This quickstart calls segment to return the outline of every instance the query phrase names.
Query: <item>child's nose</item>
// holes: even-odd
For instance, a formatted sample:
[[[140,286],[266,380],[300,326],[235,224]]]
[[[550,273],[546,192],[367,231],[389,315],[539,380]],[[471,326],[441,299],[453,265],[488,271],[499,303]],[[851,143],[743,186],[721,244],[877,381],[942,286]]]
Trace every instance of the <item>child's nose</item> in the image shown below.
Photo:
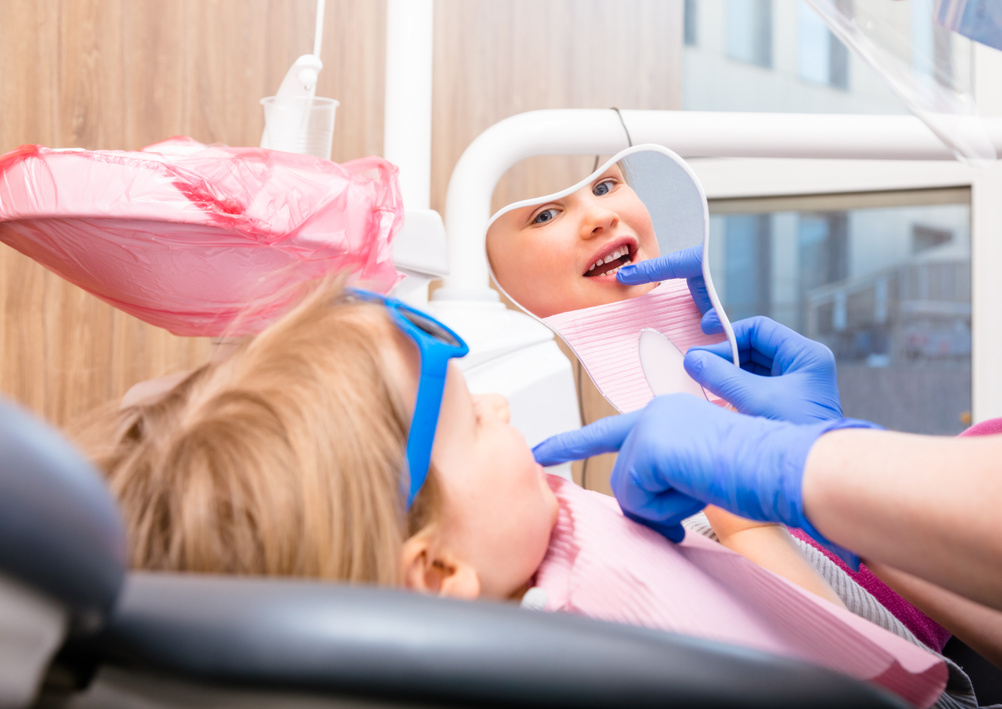
[[[583,224],[582,235],[586,239],[601,235],[613,228],[618,224],[618,216],[616,212],[603,205],[598,204],[594,204],[588,207]]]

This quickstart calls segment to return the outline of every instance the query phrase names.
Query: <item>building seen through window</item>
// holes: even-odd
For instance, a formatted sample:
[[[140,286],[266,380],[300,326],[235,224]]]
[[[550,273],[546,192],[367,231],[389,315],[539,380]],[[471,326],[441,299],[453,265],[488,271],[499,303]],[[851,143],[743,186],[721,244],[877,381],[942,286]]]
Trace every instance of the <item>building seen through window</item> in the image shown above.
[[[798,70],[800,77],[806,80],[844,90],[849,87],[849,53],[845,45],[834,36],[819,15],[802,0],[798,0],[797,7]],[[850,0],[841,0],[840,5],[851,6]]]
[[[683,85],[683,108],[688,110],[874,114],[907,113],[908,108],[880,74],[833,35],[823,20],[804,0],[685,0],[679,9],[684,11]],[[970,73],[970,63],[959,44],[933,22],[931,6],[936,0],[910,0],[904,3],[887,0],[834,0],[839,10],[892,31],[893,53],[945,86],[950,86],[947,75],[954,80]]]
[[[733,59],[766,68],[771,68],[773,55],[772,0],[727,0],[726,11],[726,43],[728,56]]]
[[[947,434],[961,432],[971,405],[971,285],[969,204],[940,204],[747,213],[711,213],[711,272],[729,318],[736,320],[755,315],[767,315],[830,347],[837,357],[839,381],[846,415],[872,420],[895,430]]]
[[[954,36],[949,29],[923,20],[934,15],[934,0],[909,0],[912,19],[910,36],[911,54],[911,65],[919,72],[935,82],[945,87],[953,87],[957,62],[955,58]]]
[[[685,0],[684,5],[683,37],[685,45],[696,45],[698,42],[698,0]]]

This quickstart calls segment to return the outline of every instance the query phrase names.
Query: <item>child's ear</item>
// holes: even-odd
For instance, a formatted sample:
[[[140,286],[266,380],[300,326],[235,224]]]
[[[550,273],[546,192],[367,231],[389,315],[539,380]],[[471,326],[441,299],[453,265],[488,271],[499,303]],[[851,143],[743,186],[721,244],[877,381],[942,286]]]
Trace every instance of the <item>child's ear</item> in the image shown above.
[[[469,564],[446,552],[442,552],[434,542],[432,535],[425,533],[419,533],[405,541],[402,551],[402,564],[404,583],[406,588],[428,594],[470,600],[478,598],[480,594],[480,581],[475,569]]]

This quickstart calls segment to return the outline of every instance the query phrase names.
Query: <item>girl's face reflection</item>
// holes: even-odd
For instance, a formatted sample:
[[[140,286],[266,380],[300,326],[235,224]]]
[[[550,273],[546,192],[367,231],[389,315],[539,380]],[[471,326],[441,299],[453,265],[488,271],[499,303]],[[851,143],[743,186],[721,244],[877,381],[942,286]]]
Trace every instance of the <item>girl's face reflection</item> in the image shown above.
[[[658,246],[648,209],[626,182],[618,165],[613,165],[588,185],[565,197],[503,214],[491,226],[487,235],[487,250],[492,269],[499,284],[517,303],[538,317],[619,301],[649,292],[657,285],[625,286],[616,281],[615,273],[620,266],[659,256]]]

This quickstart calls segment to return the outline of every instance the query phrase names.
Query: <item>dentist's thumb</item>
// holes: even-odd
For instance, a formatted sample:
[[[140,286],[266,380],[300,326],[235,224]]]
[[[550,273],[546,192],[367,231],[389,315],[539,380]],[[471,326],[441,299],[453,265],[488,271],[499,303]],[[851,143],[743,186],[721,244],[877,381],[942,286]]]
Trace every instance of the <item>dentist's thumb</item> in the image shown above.
[[[712,307],[704,313],[701,319],[701,329],[704,334],[712,335],[713,334],[720,334],[724,332],[723,325],[715,309]],[[694,300],[697,298],[694,294]]]
[[[682,364],[689,376],[707,390],[734,406],[740,412],[747,412],[749,400],[753,397],[762,378],[745,371],[734,365],[730,359],[726,359],[714,352],[693,348],[686,353]]]

